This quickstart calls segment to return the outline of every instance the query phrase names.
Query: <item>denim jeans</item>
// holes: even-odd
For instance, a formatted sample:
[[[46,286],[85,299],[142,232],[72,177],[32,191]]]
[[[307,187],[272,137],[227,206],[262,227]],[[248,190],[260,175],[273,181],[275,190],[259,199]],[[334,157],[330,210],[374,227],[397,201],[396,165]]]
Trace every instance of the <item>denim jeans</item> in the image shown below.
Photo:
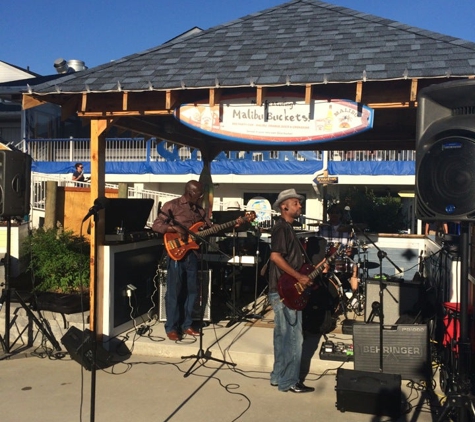
[[[183,331],[191,327],[192,323],[192,315],[198,292],[198,275],[197,271],[198,267],[198,260],[196,254],[190,250],[184,258],[178,261],[173,260],[167,257],[167,288],[165,296],[165,303],[167,319],[165,323],[165,330],[167,333],[171,331]]]
[[[300,368],[303,342],[302,323],[302,312],[287,308],[281,301],[278,293],[270,293],[268,296],[275,315],[274,320],[275,325],[274,330],[274,363],[270,378],[271,384],[277,384],[280,391],[286,391],[293,385],[299,381]]]

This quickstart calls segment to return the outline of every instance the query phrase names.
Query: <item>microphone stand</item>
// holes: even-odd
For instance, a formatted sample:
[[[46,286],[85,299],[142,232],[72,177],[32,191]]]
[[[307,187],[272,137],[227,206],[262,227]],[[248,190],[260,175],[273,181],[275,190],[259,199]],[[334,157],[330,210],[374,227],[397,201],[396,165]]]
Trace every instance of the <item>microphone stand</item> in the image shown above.
[[[228,365],[235,367],[238,364],[230,362],[212,357],[210,351],[205,351],[203,348],[203,331],[202,333],[203,326],[204,308],[200,309],[199,345],[199,349],[197,353],[193,355],[183,356],[180,358],[185,359],[190,359],[194,358],[195,361],[184,375],[185,378],[191,374],[193,369],[201,359],[207,361],[209,360]],[[205,243],[213,248],[215,247],[213,245],[201,236],[194,232],[193,232],[186,227],[175,219],[171,214],[169,215],[165,213],[159,208],[159,213],[165,216],[176,225],[183,229],[188,235],[199,240],[201,244]],[[200,284],[200,296],[202,299],[203,287],[203,281],[198,275],[198,279]],[[230,258],[228,255],[221,251],[220,252],[227,257]],[[211,295],[211,292],[207,293]]]
[[[383,278],[382,265],[383,259],[387,259],[399,272],[403,271],[388,257],[387,253],[377,246],[373,240],[362,230],[360,228],[356,227],[365,237],[378,251],[377,255],[379,260],[380,269],[379,274],[379,313],[374,306],[371,314],[375,313],[379,318],[380,346],[379,361],[379,366],[380,372],[383,372],[383,348],[384,314],[384,291],[386,290],[395,302],[398,303],[398,301],[387,288],[387,284],[383,282]]]
[[[90,334],[92,358],[91,369],[91,389],[90,412],[90,421],[93,422],[95,419],[96,384],[96,376],[97,344],[97,310],[98,300],[97,295],[98,270],[97,265],[94,265],[93,279],[94,283],[93,288],[93,309],[91,330]],[[91,207],[88,213],[83,220],[84,223],[91,215],[94,217],[94,255],[97,264],[98,246],[98,236],[97,225],[99,221],[99,210],[105,207],[100,205]]]

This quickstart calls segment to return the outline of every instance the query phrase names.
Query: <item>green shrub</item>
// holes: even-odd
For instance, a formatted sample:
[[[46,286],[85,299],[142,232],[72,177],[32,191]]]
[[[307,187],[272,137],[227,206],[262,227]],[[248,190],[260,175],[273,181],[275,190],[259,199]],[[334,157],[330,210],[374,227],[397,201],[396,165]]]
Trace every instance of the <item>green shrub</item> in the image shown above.
[[[90,259],[90,245],[84,238],[74,235],[72,231],[64,231],[60,228],[48,229],[39,228],[32,231],[32,235],[26,240],[23,246],[30,257],[29,270],[33,273],[35,281],[35,290],[64,293],[84,292],[89,289],[90,273],[89,263]]]

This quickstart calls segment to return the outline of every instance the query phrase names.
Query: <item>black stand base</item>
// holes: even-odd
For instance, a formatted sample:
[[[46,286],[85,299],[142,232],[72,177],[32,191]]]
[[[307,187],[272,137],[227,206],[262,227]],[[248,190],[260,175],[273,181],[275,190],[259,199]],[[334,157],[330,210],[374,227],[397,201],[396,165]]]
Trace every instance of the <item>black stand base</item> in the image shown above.
[[[201,359],[206,361],[210,360],[216,362],[232,366],[236,366],[236,363],[227,362],[227,361],[211,357],[211,352],[209,351],[204,351],[201,347],[196,355],[183,356],[180,358],[185,359],[190,359],[194,358],[196,360],[184,375],[184,377],[187,377],[192,373],[193,369]]]
[[[448,395],[446,402],[436,422],[444,422],[448,420],[448,416],[455,413],[457,416],[457,422],[475,421],[475,414],[474,397],[464,394],[460,394],[454,393]]]
[[[247,313],[251,311],[245,312],[241,311],[237,309],[232,305],[228,303],[227,302],[228,307],[232,310],[232,316],[230,316],[230,319],[226,326],[226,328],[228,328],[237,323],[244,322],[252,323],[253,321],[247,318],[261,319],[264,318],[260,315]]]

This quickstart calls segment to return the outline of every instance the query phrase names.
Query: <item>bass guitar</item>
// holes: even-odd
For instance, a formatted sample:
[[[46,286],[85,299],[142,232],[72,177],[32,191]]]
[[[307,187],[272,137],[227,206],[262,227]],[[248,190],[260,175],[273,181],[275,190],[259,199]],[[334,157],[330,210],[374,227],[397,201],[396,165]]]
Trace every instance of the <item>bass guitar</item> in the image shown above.
[[[282,301],[288,308],[295,310],[300,310],[304,309],[308,302],[311,291],[316,288],[313,283],[308,286],[304,286],[297,281],[297,279],[284,272],[278,280],[278,291]],[[310,264],[306,263],[300,268],[299,273],[307,276],[312,280],[322,273],[325,263],[331,263],[339,253],[340,244],[337,244],[332,247],[327,255],[326,260],[316,267]]]
[[[196,238],[190,234],[184,239],[180,233],[167,233],[164,234],[164,244],[167,252],[170,258],[176,261],[181,260],[189,250],[199,249],[199,246],[196,241]],[[214,225],[208,229],[200,230],[207,223],[203,222],[198,222],[192,225],[189,229],[190,232],[198,234],[200,238],[215,234],[225,229],[230,228],[241,222],[251,222],[255,220],[256,216],[255,211],[246,212],[244,216],[226,223]]]

